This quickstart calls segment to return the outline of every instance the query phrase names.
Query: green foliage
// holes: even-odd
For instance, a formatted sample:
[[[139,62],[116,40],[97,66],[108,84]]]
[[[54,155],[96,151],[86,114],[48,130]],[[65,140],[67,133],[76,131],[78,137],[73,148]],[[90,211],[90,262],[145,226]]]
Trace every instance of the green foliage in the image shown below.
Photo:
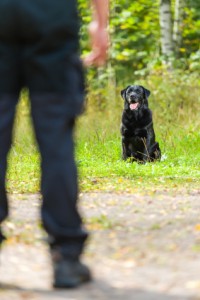
[[[159,13],[159,1],[144,0],[138,1],[116,0],[110,0],[110,27],[111,43],[109,63],[113,70],[117,82],[124,78],[137,78],[145,75],[155,69],[161,68],[163,59],[160,52],[160,36]],[[175,68],[194,70],[199,68],[193,65],[192,61],[195,54],[199,50],[200,28],[199,13],[200,9],[198,1],[188,0],[184,9],[184,15],[182,27],[182,44],[179,49],[178,58],[173,61]],[[85,53],[89,50],[88,45],[87,26],[91,19],[91,11],[88,7],[88,3],[83,0],[79,0],[80,8],[80,12],[82,20],[81,38],[82,52]],[[94,70],[89,74],[90,79],[98,77],[98,75]],[[172,1],[172,11],[173,9],[174,1]]]
[[[200,3],[196,8],[191,6],[185,7],[185,12],[183,24],[183,43],[180,49],[180,52],[182,52],[182,57],[188,57],[193,53],[194,53],[199,50],[199,46],[200,46],[199,42],[200,38],[200,21],[199,17]]]
[[[111,64],[115,66],[117,74],[124,73],[128,69],[132,70],[132,74],[139,70],[143,69],[147,65],[149,60],[152,59],[156,52],[159,54],[159,46],[156,42],[159,38],[159,31],[157,30],[159,25],[158,12],[158,5],[156,2],[152,3],[152,1],[143,0],[139,2],[119,1],[111,2],[111,18],[110,27],[112,38],[112,47],[110,54]]]

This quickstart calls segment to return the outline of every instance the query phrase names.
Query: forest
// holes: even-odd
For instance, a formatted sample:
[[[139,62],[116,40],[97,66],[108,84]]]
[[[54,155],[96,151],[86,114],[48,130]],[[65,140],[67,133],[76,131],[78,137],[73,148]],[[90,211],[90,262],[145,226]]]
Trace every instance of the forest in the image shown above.
[[[82,116],[78,119],[76,131],[76,157],[80,179],[80,186],[82,191],[100,190],[113,191],[120,190],[134,192],[140,189],[143,181],[143,189],[157,190],[182,189],[183,187],[192,190],[199,187],[200,169],[200,129],[200,81],[199,77],[200,69],[200,1],[192,0],[162,0],[158,1],[144,0],[135,1],[125,0],[110,0],[110,15],[109,28],[111,45],[109,51],[109,57],[105,66],[98,68],[89,67],[85,72],[87,92],[85,110]],[[149,106],[153,113],[156,136],[161,148],[162,156],[161,161],[152,164],[140,165],[134,163],[124,162],[121,158],[120,126],[123,103],[120,91],[130,84],[140,84],[152,92],[149,98]],[[17,113],[14,146],[11,151],[8,178],[8,191],[25,192],[37,192],[40,188],[40,170],[39,165],[40,159],[31,124],[27,90],[23,91]],[[81,28],[80,33],[81,55],[88,53],[90,49],[87,27],[91,20],[90,1],[78,0],[79,5]]]
[[[170,64],[173,69],[180,69],[189,72],[200,71],[200,2],[195,0],[163,0],[159,1],[143,0],[138,1],[122,0],[110,0],[110,19],[109,30],[111,38],[111,46],[109,54],[109,66],[115,74],[117,82],[122,78],[131,76],[133,77],[144,76],[155,72],[159,73]],[[82,49],[84,54],[88,50],[87,29],[87,25],[91,19],[91,9],[88,8],[88,1],[79,0],[82,27],[81,32]]]

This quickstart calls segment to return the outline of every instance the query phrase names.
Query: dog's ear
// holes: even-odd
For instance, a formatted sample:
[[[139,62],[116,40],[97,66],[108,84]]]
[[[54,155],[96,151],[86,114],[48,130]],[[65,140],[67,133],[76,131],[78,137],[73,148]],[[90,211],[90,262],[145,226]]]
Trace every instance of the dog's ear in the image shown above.
[[[142,86],[141,86],[143,90],[146,97],[147,98],[150,96],[151,92],[147,89]]]
[[[130,85],[125,88],[126,89],[121,90],[121,95],[124,100],[126,100],[125,97],[126,91],[130,86]]]

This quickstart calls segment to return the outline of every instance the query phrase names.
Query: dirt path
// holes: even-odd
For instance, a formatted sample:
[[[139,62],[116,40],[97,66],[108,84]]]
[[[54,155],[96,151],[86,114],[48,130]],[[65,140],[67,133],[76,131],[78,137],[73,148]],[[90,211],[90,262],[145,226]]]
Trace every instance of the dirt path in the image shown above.
[[[39,224],[39,210],[40,200],[38,195],[10,195],[11,216],[5,226],[9,239],[3,247],[1,253],[0,276],[0,300],[60,300],[64,299],[71,300],[105,300],[109,299],[132,300],[196,300],[200,298],[200,193],[197,191],[189,195],[175,195],[163,194],[141,195],[103,193],[81,194],[81,209],[91,233],[90,239],[83,260],[91,267],[94,277],[93,282],[75,290],[54,291],[51,287],[51,271],[47,248],[45,243],[41,241],[44,236]]]

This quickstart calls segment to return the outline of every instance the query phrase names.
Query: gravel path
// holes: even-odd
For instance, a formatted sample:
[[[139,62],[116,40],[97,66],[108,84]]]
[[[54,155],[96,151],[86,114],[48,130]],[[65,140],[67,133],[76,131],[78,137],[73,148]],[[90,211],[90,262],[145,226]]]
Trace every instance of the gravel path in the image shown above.
[[[71,300],[105,300],[109,299],[144,300],[200,300],[200,191],[196,191],[192,194],[173,194],[165,193],[146,195],[139,195],[104,193],[81,194],[80,208],[85,219],[86,224],[91,234],[83,259],[92,268],[94,281],[75,290],[52,290],[51,285],[51,269],[47,246],[42,240],[44,236],[39,220],[39,213],[40,199],[39,195],[10,195],[10,218],[5,224],[5,229],[9,238],[2,248],[0,270],[0,300],[60,300],[64,299]]]

